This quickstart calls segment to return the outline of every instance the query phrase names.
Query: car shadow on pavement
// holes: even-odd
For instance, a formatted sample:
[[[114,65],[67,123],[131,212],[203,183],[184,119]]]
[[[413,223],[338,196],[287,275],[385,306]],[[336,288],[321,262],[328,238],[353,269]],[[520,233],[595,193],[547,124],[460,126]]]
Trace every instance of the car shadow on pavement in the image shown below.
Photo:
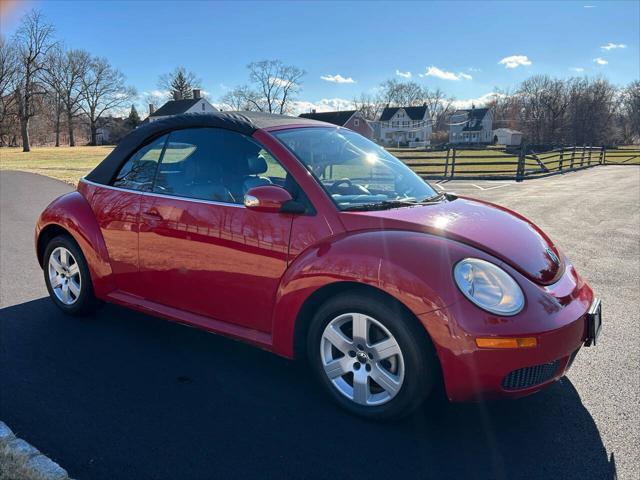
[[[535,396],[515,401],[452,405],[441,399],[431,400],[413,417],[392,424],[366,421],[343,412],[322,392],[304,363],[289,361],[241,343],[109,305],[89,319],[74,319],[61,313],[45,298],[0,310],[0,417],[17,433],[66,468],[74,478],[108,479],[299,478],[564,478],[615,478],[615,462],[609,460],[595,424],[568,378]]]

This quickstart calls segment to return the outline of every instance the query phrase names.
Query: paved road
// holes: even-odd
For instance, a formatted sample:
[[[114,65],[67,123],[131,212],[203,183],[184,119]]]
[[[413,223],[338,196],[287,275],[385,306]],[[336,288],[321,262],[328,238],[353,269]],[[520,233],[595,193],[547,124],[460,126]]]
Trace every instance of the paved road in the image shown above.
[[[0,315],[0,418],[80,480],[92,479],[339,478],[515,478],[636,479],[640,468],[639,342],[640,169],[629,167],[605,167],[496,189],[481,189],[464,184],[442,185],[451,190],[470,193],[517,209],[539,223],[562,247],[603,298],[606,325],[601,342],[595,349],[582,349],[567,379],[543,392],[520,401],[457,405],[436,400],[402,423],[379,424],[357,419],[336,408],[310,379],[308,368],[236,342],[109,305],[85,322],[62,316],[45,296],[41,274],[32,251],[32,225],[39,211],[53,198],[69,188],[58,182],[26,173],[0,173],[0,277],[2,293]]]

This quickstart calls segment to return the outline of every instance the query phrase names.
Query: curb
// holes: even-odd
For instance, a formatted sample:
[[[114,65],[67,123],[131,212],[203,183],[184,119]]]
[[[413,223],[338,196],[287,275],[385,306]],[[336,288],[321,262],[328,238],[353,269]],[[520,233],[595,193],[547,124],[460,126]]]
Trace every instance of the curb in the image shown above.
[[[16,437],[9,427],[0,420],[0,480],[71,480],[66,470],[59,465],[48,458],[35,448],[25,441]]]

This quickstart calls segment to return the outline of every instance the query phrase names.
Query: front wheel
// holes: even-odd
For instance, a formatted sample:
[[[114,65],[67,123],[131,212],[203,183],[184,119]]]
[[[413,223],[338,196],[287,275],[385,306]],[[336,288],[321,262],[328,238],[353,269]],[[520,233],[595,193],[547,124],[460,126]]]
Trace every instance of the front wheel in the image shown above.
[[[50,297],[57,306],[66,313],[79,316],[91,313],[100,305],[94,294],[89,271],[86,261],[80,249],[72,239],[66,236],[58,236],[51,240],[45,249],[44,262],[44,273],[45,281]]]
[[[345,294],[327,301],[318,309],[310,325],[307,348],[309,360],[321,382],[336,401],[351,412],[366,417],[383,419],[403,417],[420,406],[433,388],[437,363],[431,342],[422,326],[396,303],[375,295],[359,294]]]

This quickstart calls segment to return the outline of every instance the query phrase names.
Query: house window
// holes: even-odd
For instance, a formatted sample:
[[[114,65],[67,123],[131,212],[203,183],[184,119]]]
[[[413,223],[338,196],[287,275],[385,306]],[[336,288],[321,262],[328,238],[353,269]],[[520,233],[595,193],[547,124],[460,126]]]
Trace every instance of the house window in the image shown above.
[[[201,108],[204,113],[205,109],[205,104],[203,103],[202,102],[201,107]]]
[[[354,119],[354,126],[357,127],[359,126],[359,119]]]

